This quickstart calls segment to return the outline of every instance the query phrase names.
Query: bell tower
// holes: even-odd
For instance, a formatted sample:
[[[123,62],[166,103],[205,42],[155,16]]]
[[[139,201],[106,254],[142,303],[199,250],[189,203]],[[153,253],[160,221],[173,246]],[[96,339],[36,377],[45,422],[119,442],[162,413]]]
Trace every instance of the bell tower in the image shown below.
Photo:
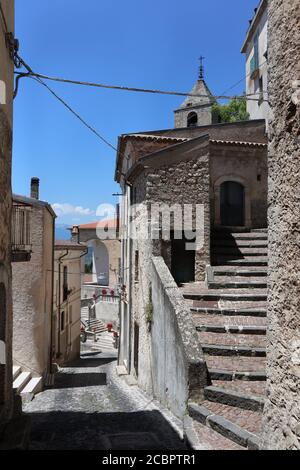
[[[212,110],[212,105],[216,102],[205,81],[204,76],[204,57],[200,56],[200,62],[198,78],[193,88],[190,93],[179,108],[174,111],[175,119],[175,128],[182,128],[209,125],[213,123]]]

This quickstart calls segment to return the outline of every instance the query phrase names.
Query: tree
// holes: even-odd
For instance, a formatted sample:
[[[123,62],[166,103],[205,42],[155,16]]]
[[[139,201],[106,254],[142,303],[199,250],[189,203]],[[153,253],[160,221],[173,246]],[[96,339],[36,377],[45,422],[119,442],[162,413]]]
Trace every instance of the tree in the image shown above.
[[[92,273],[93,267],[93,262],[91,261],[90,263],[86,264],[85,265],[85,273],[88,274]]]
[[[247,111],[246,98],[236,98],[231,100],[228,104],[222,105],[217,103],[213,105],[212,109],[213,113],[217,118],[217,122],[222,123],[234,122],[241,121],[245,121],[249,120],[249,114]]]

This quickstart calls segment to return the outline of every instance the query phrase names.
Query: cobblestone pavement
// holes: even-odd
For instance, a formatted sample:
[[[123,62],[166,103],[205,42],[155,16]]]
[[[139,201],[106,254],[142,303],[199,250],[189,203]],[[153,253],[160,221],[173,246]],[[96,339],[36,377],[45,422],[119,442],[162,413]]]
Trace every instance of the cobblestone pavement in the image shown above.
[[[32,422],[31,441],[30,448],[46,450],[73,449],[149,450],[186,449],[185,445],[169,422],[173,420],[174,426],[178,424],[176,420],[162,410],[136,387],[127,385],[123,378],[119,378],[115,372],[116,364],[115,353],[95,353],[87,350],[88,346],[84,345],[86,350],[79,360],[67,367],[63,368],[56,374],[54,386],[40,393],[30,402],[23,405],[24,412],[30,414]]]

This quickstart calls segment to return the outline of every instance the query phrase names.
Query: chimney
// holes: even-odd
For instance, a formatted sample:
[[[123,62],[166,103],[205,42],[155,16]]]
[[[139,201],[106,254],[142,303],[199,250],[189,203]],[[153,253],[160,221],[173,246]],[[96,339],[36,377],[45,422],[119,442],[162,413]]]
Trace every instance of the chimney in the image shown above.
[[[32,177],[31,180],[31,198],[39,200],[39,183],[40,182],[39,178],[35,177]]]
[[[71,241],[75,243],[79,243],[79,226],[77,225],[73,225],[73,226],[71,230]]]

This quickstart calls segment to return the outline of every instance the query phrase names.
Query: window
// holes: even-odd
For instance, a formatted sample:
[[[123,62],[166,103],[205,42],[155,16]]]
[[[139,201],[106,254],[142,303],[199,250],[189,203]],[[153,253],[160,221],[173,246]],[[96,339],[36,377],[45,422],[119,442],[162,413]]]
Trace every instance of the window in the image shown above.
[[[65,301],[67,299],[68,295],[68,270],[67,266],[64,266],[63,269],[63,301]]]
[[[259,99],[258,104],[259,106],[263,103],[264,99],[264,94],[263,85],[264,87],[263,81],[263,77],[260,77],[259,80]]]
[[[130,190],[130,201],[131,205],[135,204],[137,199],[137,189],[136,187],[132,187]]]
[[[187,127],[193,127],[197,126],[198,121],[198,117],[196,112],[192,112],[188,114],[187,121]]]
[[[65,312],[63,311],[61,312],[60,323],[60,331],[64,331],[65,327]]]
[[[134,278],[135,282],[138,282],[139,278],[139,253],[136,249],[135,254],[135,265]]]

